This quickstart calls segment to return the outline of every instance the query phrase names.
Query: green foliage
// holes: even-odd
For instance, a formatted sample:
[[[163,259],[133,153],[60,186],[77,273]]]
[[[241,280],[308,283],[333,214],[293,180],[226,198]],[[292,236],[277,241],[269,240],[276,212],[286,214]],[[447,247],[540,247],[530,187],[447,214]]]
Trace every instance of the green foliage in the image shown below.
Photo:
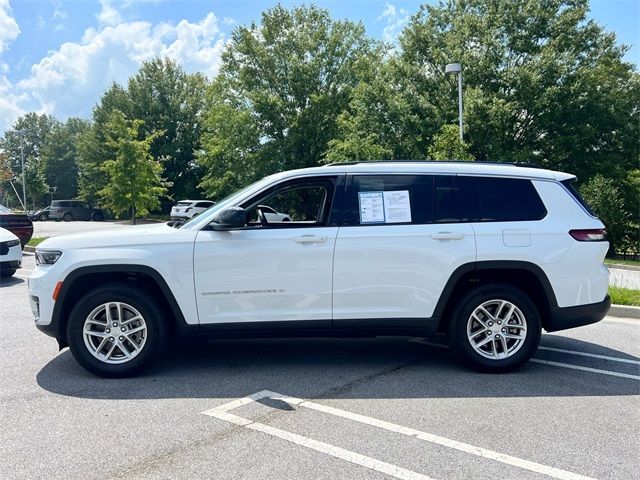
[[[611,244],[610,253],[619,252],[625,243],[630,219],[630,215],[625,209],[624,202],[620,190],[614,181],[601,175],[597,175],[580,188],[580,192],[585,200],[605,225],[607,230],[608,237]]]
[[[27,113],[16,120],[13,129],[6,131],[0,142],[0,149],[4,151],[9,160],[9,165],[13,174],[14,182],[22,197],[21,187],[22,183],[21,148],[24,154],[26,189],[27,193],[27,205],[33,208],[42,205],[47,187],[46,180],[42,166],[47,137],[55,126],[59,125],[58,121],[50,115],[41,115],[34,113]]]
[[[128,112],[130,108],[126,91],[120,86],[114,83],[103,95],[93,111],[93,124],[77,138],[76,146],[78,155],[79,175],[79,197],[95,205],[100,199],[99,192],[106,187],[107,179],[102,170],[104,162],[115,156],[115,152],[108,142],[110,136],[109,123],[113,111]]]
[[[134,222],[136,214],[144,216],[152,209],[159,207],[159,197],[167,192],[165,183],[161,178],[162,166],[154,160],[150,153],[150,148],[153,141],[164,133],[155,132],[139,141],[138,134],[144,123],[140,120],[128,121],[122,112],[115,109],[106,125],[108,129],[107,145],[115,152],[115,158],[107,160],[103,163],[101,168],[106,175],[107,182],[104,188],[97,193],[102,197],[105,206],[114,212],[117,218],[124,212],[130,211]]]
[[[55,189],[55,198],[70,199],[76,197],[78,192],[77,140],[89,128],[90,122],[76,118],[70,118],[64,124],[60,123],[54,124],[47,136],[42,151],[41,169],[48,189]]]
[[[162,135],[155,138],[151,145],[151,155],[162,161],[163,175],[171,184],[168,194],[177,200],[199,196],[196,186],[202,174],[195,162],[195,151],[200,150],[200,134],[201,118],[205,104],[205,94],[208,83],[205,77],[200,73],[188,74],[175,61],[168,59],[155,59],[148,62],[144,62],[137,73],[129,79],[126,93],[129,103],[128,116],[143,120],[142,135],[148,135],[156,131],[164,131]]]
[[[428,148],[427,157],[431,160],[445,161],[449,160],[460,161],[474,161],[473,157],[469,152],[469,147],[467,143],[460,139],[459,129],[459,125],[443,125],[437,134],[433,138],[433,144]]]
[[[611,297],[611,303],[618,305],[623,305],[640,306],[640,290],[634,290],[620,287],[610,286],[609,289],[609,293]]]
[[[198,158],[206,173],[201,186],[213,197],[221,196],[249,181],[281,170],[318,165],[330,141],[335,136],[337,118],[349,102],[351,93],[374,50],[373,42],[366,35],[362,24],[332,20],[327,11],[311,6],[296,7],[290,10],[277,6],[263,13],[260,25],[241,26],[234,30],[231,41],[223,55],[220,74],[210,89],[202,143],[203,149]]]

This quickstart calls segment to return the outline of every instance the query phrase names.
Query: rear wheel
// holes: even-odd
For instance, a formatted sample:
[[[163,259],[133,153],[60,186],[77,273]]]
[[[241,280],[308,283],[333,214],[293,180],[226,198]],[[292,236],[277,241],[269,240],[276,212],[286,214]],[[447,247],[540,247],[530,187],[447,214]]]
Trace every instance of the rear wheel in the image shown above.
[[[69,212],[68,212],[64,214],[62,218],[65,222],[68,222],[73,220],[73,217],[71,213]]]
[[[95,221],[102,221],[103,219],[103,214],[100,212],[94,212],[92,215],[92,220]]]
[[[166,341],[166,322],[162,312],[150,299],[146,292],[136,287],[114,284],[100,287],[88,293],[80,300],[71,313],[67,329],[67,338],[72,354],[81,365],[90,372],[103,377],[122,377],[131,376],[146,368],[162,350]]]
[[[539,344],[541,335],[541,320],[537,309],[529,297],[521,291],[508,285],[498,284],[490,284],[471,291],[462,298],[455,309],[449,327],[449,339],[454,352],[467,364],[476,370],[496,373],[512,371],[522,366],[533,356]]]

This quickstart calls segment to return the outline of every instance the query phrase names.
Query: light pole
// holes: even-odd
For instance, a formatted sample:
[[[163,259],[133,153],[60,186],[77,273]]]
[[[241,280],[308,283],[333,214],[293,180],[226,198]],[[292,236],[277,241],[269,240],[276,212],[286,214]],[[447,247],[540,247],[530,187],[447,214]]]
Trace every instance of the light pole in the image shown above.
[[[20,135],[21,164],[22,170],[22,175],[23,197],[23,206],[25,213],[27,212],[26,197],[26,190],[25,171],[24,158],[23,145],[23,141],[25,130],[16,130],[16,133]]]
[[[463,110],[462,87],[462,69],[461,64],[457,63],[451,63],[446,65],[445,70],[445,75],[457,75],[458,81],[458,99],[459,121],[460,140],[463,141],[464,132],[463,125]]]

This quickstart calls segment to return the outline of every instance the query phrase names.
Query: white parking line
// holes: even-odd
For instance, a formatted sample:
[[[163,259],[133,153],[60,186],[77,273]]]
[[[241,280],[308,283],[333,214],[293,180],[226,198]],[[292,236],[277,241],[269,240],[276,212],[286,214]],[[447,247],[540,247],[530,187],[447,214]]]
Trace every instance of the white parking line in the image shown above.
[[[584,371],[617,377],[635,380],[640,380],[640,376],[599,369],[576,365],[533,358],[529,360],[530,362],[571,369]],[[561,351],[578,355],[591,356],[598,358],[604,358],[610,360],[620,361],[626,363],[633,363],[640,364],[640,362],[614,357],[608,357],[582,352],[571,351],[567,350],[553,349],[549,347],[539,347],[540,349]],[[448,349],[450,346],[427,341],[420,337],[412,337],[409,341],[414,343],[418,343],[431,346]]]
[[[640,361],[602,355],[584,352],[556,348],[541,346],[539,346],[538,349],[556,352],[572,354],[573,355],[582,356],[613,361],[617,362],[626,363],[637,365],[640,365]]]
[[[299,435],[256,422],[228,413],[231,410],[263,398],[267,398],[284,401],[293,406],[304,407],[421,440],[506,464],[558,479],[569,480],[593,480],[589,477],[486,449],[400,425],[336,408],[327,406],[310,401],[288,396],[265,390],[257,393],[202,412],[204,414],[277,437],[308,448],[399,478],[420,479],[428,479],[428,477],[379,460],[368,457]]]
[[[533,358],[529,361],[531,362],[553,366],[595,373],[618,377],[630,379],[635,380],[640,380],[640,376],[616,372],[605,370],[598,369],[582,366],[551,361]]]

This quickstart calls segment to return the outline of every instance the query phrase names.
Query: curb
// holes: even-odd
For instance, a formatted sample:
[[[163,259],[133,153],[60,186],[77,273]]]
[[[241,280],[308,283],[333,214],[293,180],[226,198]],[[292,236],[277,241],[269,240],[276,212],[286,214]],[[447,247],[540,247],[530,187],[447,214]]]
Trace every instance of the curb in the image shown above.
[[[635,306],[619,305],[612,304],[610,309],[607,315],[618,317],[627,318],[631,318],[640,319],[640,307]]]
[[[613,269],[625,270],[632,271],[640,271],[640,267],[636,266],[620,264],[605,264],[608,268]]]

